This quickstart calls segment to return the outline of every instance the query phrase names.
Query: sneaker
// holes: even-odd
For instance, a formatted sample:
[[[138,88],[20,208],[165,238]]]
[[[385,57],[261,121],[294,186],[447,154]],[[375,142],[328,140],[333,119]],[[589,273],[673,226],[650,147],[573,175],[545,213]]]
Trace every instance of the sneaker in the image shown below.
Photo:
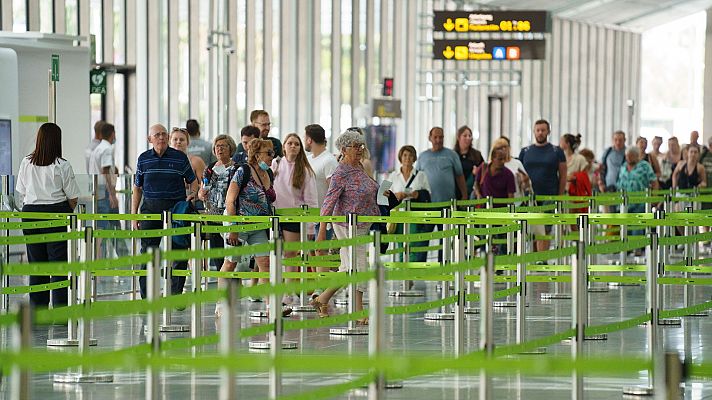
[[[534,264],[537,265],[548,265],[547,262],[548,261],[538,261]]]
[[[248,297],[248,299],[250,302],[257,303],[261,303],[262,301],[262,299],[258,297]]]
[[[290,315],[293,312],[292,308],[286,305],[283,305],[282,310],[282,317],[286,317]]]

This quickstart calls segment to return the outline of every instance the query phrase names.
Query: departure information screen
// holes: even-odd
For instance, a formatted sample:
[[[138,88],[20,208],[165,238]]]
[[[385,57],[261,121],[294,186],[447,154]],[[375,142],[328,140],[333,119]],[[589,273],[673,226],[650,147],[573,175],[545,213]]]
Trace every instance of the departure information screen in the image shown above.
[[[435,40],[433,48],[433,58],[443,60],[472,61],[488,61],[493,60],[497,61],[536,60],[540,60],[545,59],[546,47],[545,40]]]
[[[550,32],[550,28],[548,12],[544,11],[531,11],[522,10],[518,11],[434,11],[434,31],[467,33],[472,32],[478,33],[485,32],[498,32],[543,33]]]

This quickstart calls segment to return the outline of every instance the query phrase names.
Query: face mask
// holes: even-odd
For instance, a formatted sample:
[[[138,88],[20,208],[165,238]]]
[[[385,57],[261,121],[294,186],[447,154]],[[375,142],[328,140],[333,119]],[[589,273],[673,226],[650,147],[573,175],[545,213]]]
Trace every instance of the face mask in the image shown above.
[[[258,165],[261,169],[265,171],[269,169],[269,165],[267,164],[263,161],[259,161]]]

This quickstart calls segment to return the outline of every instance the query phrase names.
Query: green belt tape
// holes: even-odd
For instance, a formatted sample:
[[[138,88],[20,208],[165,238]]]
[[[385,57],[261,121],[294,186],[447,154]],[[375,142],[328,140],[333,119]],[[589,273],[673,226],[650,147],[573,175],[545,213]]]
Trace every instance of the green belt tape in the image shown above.
[[[36,263],[27,264],[21,263],[8,264],[2,269],[3,274],[10,275],[42,275],[46,276],[59,275],[65,275],[71,273],[79,273],[84,270],[90,270],[94,271],[148,263],[151,259],[151,254],[143,254],[136,256],[127,256],[114,259],[106,259],[83,262],[58,262]]]
[[[602,325],[590,326],[585,327],[584,334],[587,336],[597,335],[607,333],[628,329],[642,324],[651,321],[651,314],[645,314],[640,316],[623,321],[607,324]]]
[[[172,214],[172,221],[203,222],[229,222],[252,223],[260,223],[271,222],[271,216],[230,216],[215,214]]]
[[[455,201],[457,206],[465,207],[469,207],[481,205],[486,205],[488,201],[486,197],[481,199],[459,200]]]
[[[281,216],[320,216],[320,208],[310,208],[306,210],[299,208],[287,208],[285,209],[276,209],[276,215]]]
[[[55,219],[60,219],[65,220],[71,215],[76,215],[69,213],[50,213],[28,212],[20,212],[0,211],[0,218],[5,219],[21,218],[28,219],[46,220]]]
[[[627,242],[619,242],[599,244],[588,246],[586,248],[586,255],[599,254],[609,254],[633,250],[644,247],[650,244],[650,238],[646,237],[632,237],[634,238],[629,238]]]
[[[340,254],[327,254],[325,255],[310,255],[308,259],[310,261],[340,261],[341,259]],[[283,263],[290,262],[301,262],[302,260],[300,256],[295,257],[283,258]]]
[[[267,272],[244,272],[234,271],[230,272],[214,271],[204,271],[200,274],[204,277],[209,278],[223,278],[240,279],[263,278],[269,278],[271,273]]]
[[[256,224],[249,224],[235,225],[221,226],[205,225],[201,226],[201,232],[206,233],[214,233],[243,232],[263,230],[267,230],[271,229],[272,225],[271,223],[258,223]]]
[[[76,214],[78,220],[103,220],[126,221],[146,221],[150,220],[157,221],[163,220],[161,214],[84,214],[78,213],[80,214]]]
[[[550,336],[538,339],[536,339],[520,344],[509,345],[495,348],[494,353],[496,357],[506,356],[529,351],[561,342],[562,340],[570,338],[576,334],[576,329],[569,329],[569,330]]]
[[[709,301],[702,303],[688,307],[672,310],[659,310],[659,318],[667,318],[680,317],[692,314],[698,313],[705,310],[712,309],[712,301]]]
[[[316,242],[301,243],[299,242],[287,242],[283,244],[283,251],[299,251],[316,250],[337,248],[348,247],[354,245],[364,245],[373,242],[373,239],[369,236],[362,236],[350,239],[335,240]]]
[[[493,299],[504,298],[518,293],[522,290],[519,286],[515,286],[506,290],[497,291],[493,293]],[[480,301],[480,294],[466,294],[465,299],[467,301]]]
[[[442,245],[437,245],[433,246],[429,246],[415,247],[415,246],[410,248],[410,252],[413,253],[419,253],[423,252],[436,251],[442,249]]]
[[[678,272],[699,273],[712,273],[712,267],[694,266],[679,266],[665,265],[665,272]]]
[[[568,256],[570,256],[576,253],[576,247],[574,246],[564,248],[531,253],[526,254],[521,257],[522,262],[529,263],[540,261],[546,261],[546,260],[562,258]]]
[[[13,325],[14,324],[18,323],[18,314],[16,313],[10,313],[6,314],[0,314],[0,327]]]
[[[147,276],[147,270],[136,270],[119,270],[97,271],[93,271],[93,275],[97,277],[134,277]]]
[[[552,205],[532,206],[524,206],[518,207],[516,208],[516,212],[521,213],[540,213],[548,211],[553,211],[557,208],[555,204],[550,204]]]
[[[528,272],[571,272],[572,266],[570,265],[530,265],[526,267]]]
[[[46,243],[81,239],[85,237],[85,233],[77,231],[78,232],[66,232],[47,234],[28,235],[4,237],[0,237],[0,245],[16,245],[27,244]]]
[[[646,278],[641,276],[642,277],[630,276],[604,276],[596,275],[598,276],[589,275],[588,280],[591,282],[621,283],[628,284],[642,284],[646,283]]]
[[[512,232],[516,232],[520,230],[520,224],[513,224],[499,227],[481,228],[472,228],[466,229],[466,235],[492,235],[503,234]]]
[[[398,211],[390,213],[391,217],[419,218],[438,218],[442,216],[442,212],[438,211]],[[453,215],[454,216],[459,212],[454,212]]]
[[[339,261],[328,261],[308,260],[306,261],[292,261],[288,262],[284,261],[282,263],[283,266],[296,267],[315,267],[334,268],[339,267],[342,263]]]
[[[97,230],[92,233],[95,238],[115,238],[119,239],[136,238],[152,238],[183,235],[191,234],[195,231],[193,227],[188,226],[188,227],[148,230]]]
[[[457,303],[458,296],[451,296],[443,299],[422,303],[400,306],[396,306],[386,307],[385,310],[386,314],[406,314],[419,312],[446,306],[448,305]]]
[[[688,236],[664,237],[659,238],[658,244],[662,246],[667,246],[685,244],[694,243],[702,241],[708,241],[712,240],[712,232],[706,232],[708,233],[695,234]]]
[[[400,254],[405,253],[405,248],[403,247],[397,247],[399,248],[390,249],[386,250],[386,252],[382,254],[384,255],[389,255]]]
[[[0,223],[0,229],[3,230],[28,229],[34,229],[47,228],[69,226],[69,220],[68,219],[64,220],[53,220],[30,222],[6,222]]]
[[[255,245],[230,247],[231,248],[223,248],[200,250],[193,251],[191,250],[174,250],[162,253],[162,259],[170,261],[175,261],[195,259],[202,259],[219,258],[229,256],[236,256],[251,255],[261,253],[265,253],[273,251],[274,247],[274,243],[264,243]]]
[[[647,272],[647,265],[589,265],[588,269],[590,273],[591,272]]]
[[[526,276],[526,282],[571,282],[572,280],[571,276],[545,276],[531,275]]]
[[[451,206],[451,202],[450,201],[446,201],[444,202],[435,202],[425,203],[415,202],[411,202],[411,209],[438,209],[447,208]]]
[[[64,281],[60,281],[47,284],[42,284],[26,286],[16,287],[8,287],[0,289],[0,294],[17,294],[32,293],[63,288],[70,287],[70,283],[69,279]]]
[[[555,239],[555,236],[553,235],[534,235],[533,238],[535,240],[550,240],[550,241]]]
[[[148,300],[106,301],[90,303],[90,308],[83,304],[45,310],[38,310],[35,315],[35,323],[42,325],[49,324],[63,323],[69,320],[81,319],[89,320],[148,312],[159,312],[166,308],[186,307],[196,303],[215,302],[224,299],[227,294],[223,289],[206,291],[163,297],[150,302]]]
[[[457,236],[457,229],[451,229],[447,230],[427,233],[398,234],[387,234],[381,236],[381,243],[391,243],[395,242],[402,243],[408,243],[412,242],[436,240]]]
[[[662,277],[658,277],[658,284],[662,284],[673,285],[671,284],[680,285],[712,285],[712,278],[680,278]]]
[[[436,262],[385,262],[384,265],[385,268],[410,269],[438,268],[440,267],[440,264]]]
[[[566,201],[586,201],[595,197],[589,196],[581,196],[559,195],[536,195],[535,198],[538,201],[557,201],[561,202]]]
[[[521,196],[523,197],[511,198],[494,198],[492,199],[494,204],[511,204],[521,202],[525,202],[529,200],[529,196]]]

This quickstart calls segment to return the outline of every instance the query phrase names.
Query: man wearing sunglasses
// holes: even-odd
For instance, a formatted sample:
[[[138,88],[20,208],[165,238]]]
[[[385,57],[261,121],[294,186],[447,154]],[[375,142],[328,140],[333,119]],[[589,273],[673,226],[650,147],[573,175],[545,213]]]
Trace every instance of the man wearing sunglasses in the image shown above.
[[[282,142],[277,138],[268,136],[271,128],[271,123],[269,113],[264,110],[253,110],[250,114],[250,124],[260,130],[260,138],[268,140],[272,142],[276,157],[283,157],[282,148]],[[245,152],[247,151],[241,142],[238,146],[236,153]]]

